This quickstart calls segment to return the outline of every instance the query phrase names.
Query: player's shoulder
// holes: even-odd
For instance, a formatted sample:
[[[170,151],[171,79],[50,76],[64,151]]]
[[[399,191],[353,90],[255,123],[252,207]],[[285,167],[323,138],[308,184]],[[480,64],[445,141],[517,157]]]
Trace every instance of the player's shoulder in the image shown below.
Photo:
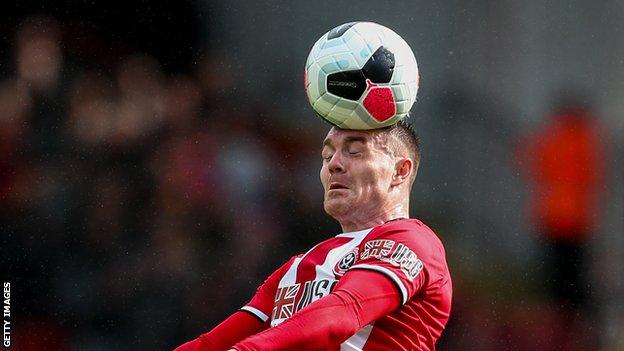
[[[380,235],[390,235],[403,234],[408,236],[415,235],[424,239],[434,239],[439,241],[439,239],[435,232],[428,226],[420,220],[415,218],[399,218],[401,219],[392,220],[373,228],[371,234]]]
[[[374,228],[367,239],[389,239],[395,241],[406,242],[420,247],[423,249],[429,249],[435,251],[444,250],[442,242],[435,232],[428,226],[419,219],[411,218],[402,218],[387,222]]]

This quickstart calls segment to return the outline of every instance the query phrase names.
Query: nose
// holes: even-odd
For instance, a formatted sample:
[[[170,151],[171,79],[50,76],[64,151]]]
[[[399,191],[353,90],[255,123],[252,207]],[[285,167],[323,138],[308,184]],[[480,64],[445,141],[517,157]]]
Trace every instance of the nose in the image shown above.
[[[344,172],[344,167],[342,157],[340,152],[335,152],[332,156],[330,160],[327,165],[330,174]]]

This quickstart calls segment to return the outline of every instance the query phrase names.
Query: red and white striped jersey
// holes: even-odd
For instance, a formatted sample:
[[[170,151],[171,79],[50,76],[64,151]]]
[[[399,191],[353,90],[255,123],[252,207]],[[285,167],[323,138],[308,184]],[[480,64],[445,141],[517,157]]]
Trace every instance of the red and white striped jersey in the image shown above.
[[[363,269],[380,272],[393,282],[402,297],[402,304],[397,310],[365,326],[340,345],[340,350],[433,350],[449,318],[452,294],[452,284],[442,243],[432,230],[417,219],[399,219],[365,230],[340,234],[320,243],[305,253],[292,258],[269,277],[252,300],[242,309],[252,313],[264,321],[270,321],[271,328],[278,325],[309,304],[329,294],[344,274],[350,270]]]

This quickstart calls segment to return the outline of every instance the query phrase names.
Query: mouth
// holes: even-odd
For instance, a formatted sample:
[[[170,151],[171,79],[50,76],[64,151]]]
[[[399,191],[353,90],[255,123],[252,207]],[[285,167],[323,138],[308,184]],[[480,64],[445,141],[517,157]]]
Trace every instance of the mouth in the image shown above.
[[[335,190],[344,189],[348,189],[348,187],[340,183],[334,182],[332,182],[329,187],[329,190]]]

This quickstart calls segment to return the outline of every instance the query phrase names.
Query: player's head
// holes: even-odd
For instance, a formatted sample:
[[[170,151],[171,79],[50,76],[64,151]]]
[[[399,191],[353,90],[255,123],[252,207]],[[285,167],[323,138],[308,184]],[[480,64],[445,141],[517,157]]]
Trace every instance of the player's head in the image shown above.
[[[415,132],[405,121],[385,128],[371,130],[345,130],[334,127],[329,132],[323,143],[322,153],[323,163],[320,173],[325,195],[324,200],[325,211],[340,222],[350,219],[354,216],[376,216],[379,211],[391,211],[394,207],[402,206],[406,208],[409,204],[409,196],[417,171],[420,158],[419,142]]]

